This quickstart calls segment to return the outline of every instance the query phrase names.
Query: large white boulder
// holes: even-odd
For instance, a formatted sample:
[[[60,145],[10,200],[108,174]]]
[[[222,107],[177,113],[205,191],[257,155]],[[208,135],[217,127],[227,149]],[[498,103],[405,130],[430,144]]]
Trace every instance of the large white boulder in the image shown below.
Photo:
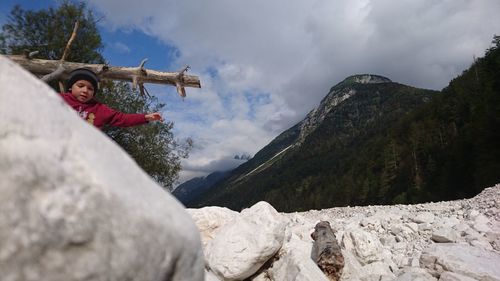
[[[45,84],[6,58],[0,55],[0,175],[0,274],[2,280],[44,280],[57,281],[88,280],[203,280],[204,265],[199,233],[191,218],[182,205],[153,181],[125,152],[98,130],[85,122],[70,108],[66,106],[60,97]]]
[[[224,226],[220,228],[214,238],[208,242],[205,250],[205,254],[208,265],[212,271],[222,279],[233,280],[242,280],[252,275],[281,248],[285,235],[285,221],[282,217],[271,205],[266,202],[259,202],[250,208],[242,211],[240,215]]]
[[[198,209],[187,209],[188,212],[192,217],[200,232],[202,240],[203,247],[205,248],[208,242],[212,240],[218,230],[227,223],[234,219],[239,213],[235,211],[231,210],[227,208],[211,206]]]

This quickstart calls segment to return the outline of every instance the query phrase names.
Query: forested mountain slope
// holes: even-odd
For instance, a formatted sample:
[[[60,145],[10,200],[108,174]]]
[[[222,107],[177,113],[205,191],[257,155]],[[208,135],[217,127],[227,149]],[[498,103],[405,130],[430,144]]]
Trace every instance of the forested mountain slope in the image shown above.
[[[260,200],[265,200],[281,211],[297,211],[337,206],[402,203],[447,200],[474,196],[484,188],[500,181],[500,103],[499,86],[500,82],[498,37],[495,37],[495,46],[488,50],[484,58],[480,59],[447,86],[441,93],[402,85],[377,75],[354,75],[334,86],[318,107],[302,121],[279,136],[247,162],[236,169],[225,179],[213,187],[196,202],[189,204],[194,206],[217,205],[238,209],[249,206]]]

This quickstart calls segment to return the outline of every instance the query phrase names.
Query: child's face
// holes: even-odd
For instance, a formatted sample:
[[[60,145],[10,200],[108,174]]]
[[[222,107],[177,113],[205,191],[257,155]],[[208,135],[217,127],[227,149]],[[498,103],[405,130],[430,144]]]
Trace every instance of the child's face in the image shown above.
[[[89,81],[83,80],[79,80],[73,84],[71,88],[71,92],[73,96],[74,97],[79,101],[85,103],[89,101],[93,98],[94,94],[94,89],[93,85]]]

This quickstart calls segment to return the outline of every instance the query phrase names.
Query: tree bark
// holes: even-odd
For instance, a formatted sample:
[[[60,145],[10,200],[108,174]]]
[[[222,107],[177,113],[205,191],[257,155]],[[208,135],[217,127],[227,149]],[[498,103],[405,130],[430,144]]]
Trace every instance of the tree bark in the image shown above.
[[[116,67],[103,64],[90,64],[78,63],[55,60],[29,59],[21,55],[7,55],[8,58],[17,63],[30,72],[38,76],[43,76],[52,73],[57,70],[61,64],[65,71],[58,78],[65,79],[72,70],[79,68],[88,68],[97,74],[102,80],[116,80],[134,82],[135,79],[138,84],[146,83],[164,84],[187,87],[201,88],[200,79],[196,76],[183,74],[183,71],[179,72],[165,72],[147,69],[140,67]]]

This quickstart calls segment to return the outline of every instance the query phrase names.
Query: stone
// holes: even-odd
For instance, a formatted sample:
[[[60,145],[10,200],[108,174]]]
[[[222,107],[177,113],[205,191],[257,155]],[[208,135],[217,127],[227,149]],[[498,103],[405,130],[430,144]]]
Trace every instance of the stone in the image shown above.
[[[206,207],[198,209],[187,209],[188,213],[190,214],[194,221],[201,235],[203,247],[205,248],[207,243],[212,240],[216,233],[218,229],[235,218],[239,213],[230,209],[221,207]]]
[[[456,231],[451,228],[446,227],[442,227],[433,231],[432,234],[431,239],[436,242],[441,243],[443,243],[456,242],[459,236]]]
[[[478,213],[480,212],[474,209],[472,209],[467,212],[467,217],[471,220],[475,219],[480,213]]]
[[[328,281],[328,279],[310,257],[311,253],[312,241],[306,242],[293,233],[284,244],[280,251],[278,260],[273,263],[271,268],[268,270],[271,280],[284,280],[307,281]]]
[[[381,255],[383,246],[378,238],[372,234],[359,229],[349,231],[345,232],[342,238],[342,245],[348,250],[352,251],[363,265],[382,260],[382,256]]]
[[[362,267],[362,275],[360,279],[361,280],[367,280],[365,281],[372,280],[394,280],[395,276],[391,270],[389,265],[381,261],[375,261]]]
[[[204,264],[199,233],[192,219],[179,202],[157,184],[117,145],[98,130],[81,119],[52,89],[16,64],[0,55],[0,156],[0,270],[3,280],[46,280],[57,281],[100,280],[204,280]]]
[[[261,201],[248,209],[243,210],[230,224],[227,224],[220,228],[214,238],[208,242],[205,251],[206,260],[208,265],[213,272],[222,279],[237,280],[241,280],[251,276],[266,262],[278,252],[282,245],[285,237],[285,220],[269,203]]]
[[[434,277],[430,274],[424,269],[423,268],[409,267],[405,267],[401,272],[394,280],[395,281],[437,281],[438,279]]]
[[[412,231],[412,232],[417,233],[419,229],[418,224],[414,223],[406,223],[405,226]]]
[[[439,281],[477,281],[477,279],[471,278],[457,273],[451,272],[445,271],[447,272],[443,272],[440,276]]]
[[[205,270],[205,277],[204,281],[220,281],[220,280],[215,274],[210,271]]]
[[[480,232],[490,232],[491,230],[492,229],[488,226],[489,222],[489,219],[485,216],[481,214],[480,214],[476,216],[474,220],[473,227],[476,230]]]
[[[464,244],[448,243],[446,244],[435,244],[430,246],[424,250],[421,256],[420,261],[421,266],[429,270],[434,275],[440,276],[445,271],[449,271],[480,280],[500,280],[500,267],[491,265],[496,265],[500,264],[500,254]]]
[[[422,223],[433,223],[435,218],[435,216],[433,213],[429,212],[424,212],[420,213],[412,219],[415,222],[419,224]]]

